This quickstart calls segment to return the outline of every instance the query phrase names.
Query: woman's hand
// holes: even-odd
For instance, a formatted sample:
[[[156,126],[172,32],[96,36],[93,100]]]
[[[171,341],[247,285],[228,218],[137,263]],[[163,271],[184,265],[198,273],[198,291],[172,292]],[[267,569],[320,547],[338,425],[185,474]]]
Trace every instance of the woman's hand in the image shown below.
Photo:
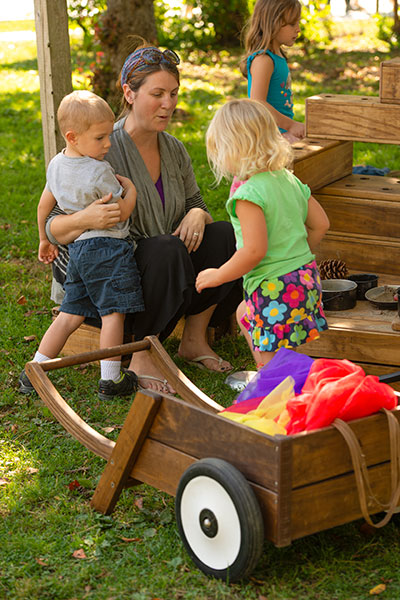
[[[189,253],[197,250],[201,243],[203,238],[206,223],[211,222],[212,220],[211,216],[206,212],[200,208],[192,208],[185,216],[177,228],[171,235],[179,236],[185,245]]]
[[[79,213],[83,216],[82,223],[87,225],[86,229],[108,229],[120,221],[120,209],[119,204],[115,202],[109,203],[112,197],[111,193],[93,202]]]

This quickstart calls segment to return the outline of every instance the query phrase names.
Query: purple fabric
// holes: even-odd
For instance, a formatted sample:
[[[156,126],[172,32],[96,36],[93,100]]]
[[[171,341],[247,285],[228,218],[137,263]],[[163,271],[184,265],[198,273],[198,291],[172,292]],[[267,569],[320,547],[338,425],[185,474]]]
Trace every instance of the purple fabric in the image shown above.
[[[160,176],[155,184],[157,190],[160,196],[162,203],[162,204],[165,209],[165,198],[164,193],[162,180],[161,175]]]
[[[293,377],[295,384],[294,390],[296,394],[300,393],[307,377],[314,360],[307,356],[282,347],[276,353],[269,363],[262,368],[258,372],[242,392],[239,394],[234,403],[236,404],[248,399],[267,395],[289,375]]]

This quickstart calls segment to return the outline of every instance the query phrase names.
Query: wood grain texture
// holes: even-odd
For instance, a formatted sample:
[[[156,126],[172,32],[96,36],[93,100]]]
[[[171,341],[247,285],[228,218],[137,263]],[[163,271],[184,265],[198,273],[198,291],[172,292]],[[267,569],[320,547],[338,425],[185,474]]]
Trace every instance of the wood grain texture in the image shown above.
[[[400,57],[395,57],[397,58],[382,62],[380,66],[380,75],[379,98],[382,103],[396,104],[400,104]]]
[[[318,190],[318,195],[324,195],[342,197],[366,200],[373,200],[389,202],[400,203],[400,179],[396,177],[387,177],[356,174],[352,174],[323,187]]]
[[[380,102],[378,97],[343,95],[327,94],[306,98],[306,135],[310,138],[324,138],[331,139],[394,144],[400,144],[400,105],[394,104],[385,104]]]
[[[294,159],[293,172],[302,182],[308,184],[312,192],[316,190],[348,175],[352,173],[353,155],[353,146],[352,142],[331,142],[319,140],[315,145],[309,140],[303,140],[292,146],[294,150]]]

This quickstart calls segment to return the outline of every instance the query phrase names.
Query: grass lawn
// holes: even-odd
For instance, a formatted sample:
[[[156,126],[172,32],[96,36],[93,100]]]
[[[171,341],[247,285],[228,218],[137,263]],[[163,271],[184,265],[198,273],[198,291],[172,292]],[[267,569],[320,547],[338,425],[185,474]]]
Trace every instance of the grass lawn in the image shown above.
[[[0,40],[0,164],[1,168],[0,189],[0,443],[0,598],[12,600],[115,600],[125,598],[136,600],[267,600],[310,598],[321,600],[368,598],[370,590],[379,584],[386,586],[381,598],[400,598],[398,517],[374,535],[360,521],[293,542],[289,548],[277,549],[266,543],[264,553],[253,575],[248,580],[232,586],[207,578],[195,568],[183,549],[174,520],[173,498],[145,485],[124,492],[112,516],[106,517],[90,510],[89,501],[105,464],[68,435],[36,397],[27,398],[17,393],[17,375],[34,352],[51,319],[51,270],[37,262],[36,205],[45,180],[35,42],[5,42]],[[215,188],[205,155],[204,132],[212,112],[228,98],[246,95],[245,84],[237,69],[238,53],[213,55],[192,55],[182,64],[183,80],[178,113],[170,130],[185,143],[191,155],[201,189],[215,219],[226,219],[224,204],[229,184]],[[305,97],[320,92],[378,94],[379,62],[391,57],[375,38],[372,25],[352,23],[351,30],[337,29],[331,46],[308,57],[294,50],[291,55],[297,116],[303,118]],[[73,408],[95,429],[115,440],[126,414],[127,401],[118,400],[108,405],[97,400],[96,383],[99,375],[96,365],[56,372],[52,377]],[[354,163],[399,169],[399,147],[356,143]],[[177,363],[200,388],[226,406],[233,402],[234,394],[224,383],[224,375],[210,376],[186,366],[177,359]],[[255,368],[243,339],[224,339],[217,343],[216,350],[231,361],[237,370]],[[74,87],[86,86],[85,74],[74,70]],[[171,338],[165,345],[174,357],[178,342]],[[74,62],[80,52],[74,47]],[[11,23],[4,31],[14,31]]]

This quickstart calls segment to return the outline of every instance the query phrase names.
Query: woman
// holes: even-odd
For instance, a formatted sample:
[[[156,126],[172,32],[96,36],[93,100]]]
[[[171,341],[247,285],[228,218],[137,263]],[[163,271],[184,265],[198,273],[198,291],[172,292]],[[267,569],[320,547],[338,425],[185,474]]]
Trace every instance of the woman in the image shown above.
[[[137,341],[147,335],[159,335],[161,342],[170,334],[181,317],[185,315],[185,324],[178,352],[181,358],[211,371],[224,372],[233,367],[213,351],[207,341],[207,327],[218,323],[233,313],[242,299],[241,281],[236,281],[198,294],[194,287],[197,273],[207,267],[219,267],[236,251],[233,230],[228,222],[213,222],[198,188],[189,156],[181,142],[165,132],[176,105],[179,87],[178,56],[171,50],[161,51],[155,47],[144,44],[133,51],[125,61],[118,83],[123,95],[123,111],[111,137],[111,149],[106,157],[117,173],[130,178],[137,188],[138,198],[131,227],[132,236],[136,247],[135,256],[141,274],[145,311],[132,316],[130,327]],[[47,230],[50,239],[61,244],[68,244],[87,228],[108,228],[119,219],[119,208],[114,204],[105,204],[109,196],[94,203],[86,209],[72,215],[58,214],[49,221]],[[134,354],[129,368],[137,373],[141,386],[149,389],[173,391],[169,385],[165,385],[158,370],[144,351]],[[55,278],[62,284],[63,256],[54,267]]]

